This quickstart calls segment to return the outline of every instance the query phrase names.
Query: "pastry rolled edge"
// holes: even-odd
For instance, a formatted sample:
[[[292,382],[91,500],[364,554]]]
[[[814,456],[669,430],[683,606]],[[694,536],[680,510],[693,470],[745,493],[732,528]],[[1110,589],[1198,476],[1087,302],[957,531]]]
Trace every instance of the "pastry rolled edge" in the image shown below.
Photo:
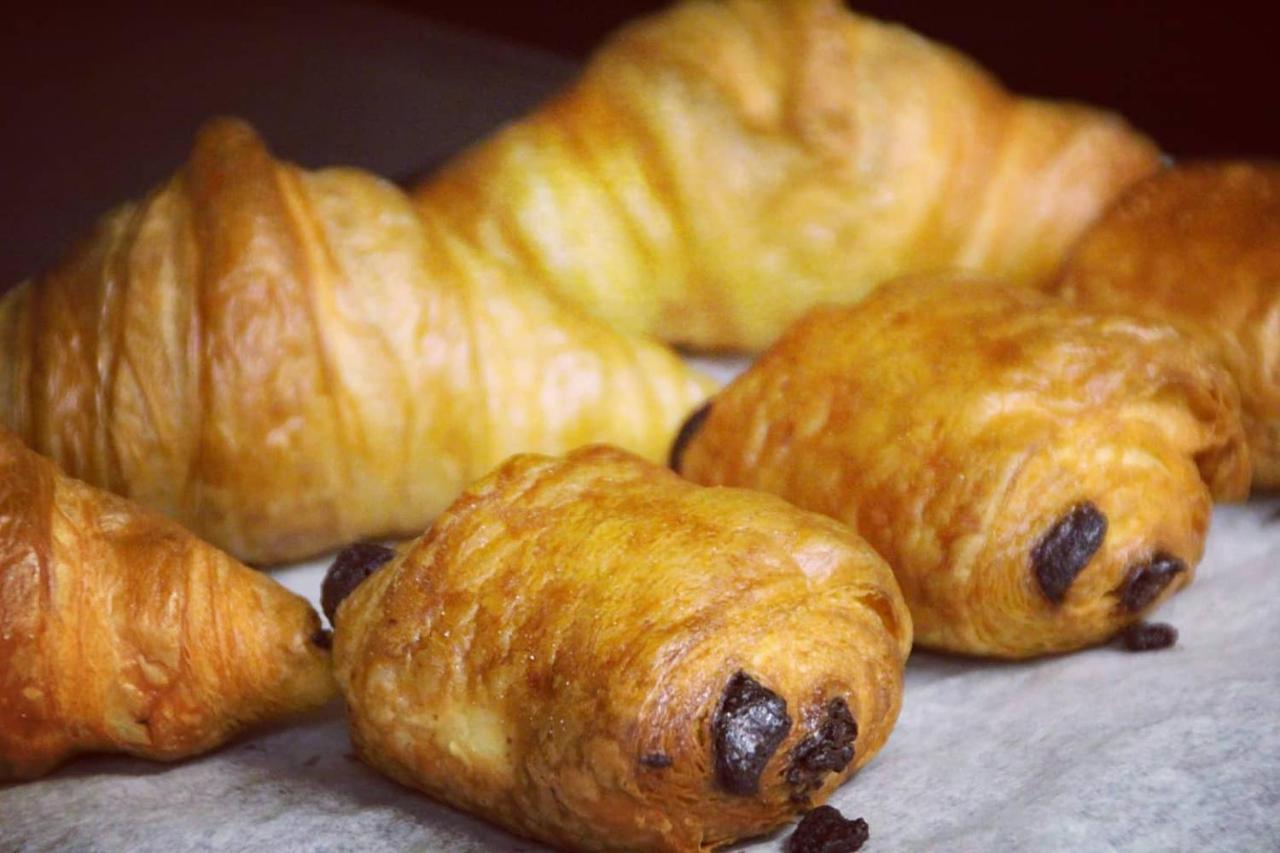
[[[1106,641],[1191,581],[1203,549],[1214,497],[1239,498],[1248,490],[1249,463],[1235,387],[1226,373],[1170,327],[1084,312],[1042,295],[960,275],[899,280],[856,307],[816,309],[789,330],[757,363],[714,398],[699,425],[672,448],[674,466],[696,483],[761,489],[845,522],[862,534],[892,565],[913,614],[917,644],[951,652],[1014,658],[1069,651]]]
[[[1206,348],[1228,369],[1240,390],[1244,422],[1252,457],[1254,489],[1280,489],[1280,162],[1212,161],[1178,165],[1143,180],[1118,199],[1083,235],[1049,289],[1088,310],[1124,313],[1174,325]]]
[[[560,459],[519,455],[470,488],[424,535],[380,567],[337,607],[335,629],[335,668],[357,751],[365,761],[400,782],[521,834],[576,849],[698,850],[769,831],[819,802],[883,746],[900,708],[903,665],[910,646],[910,617],[886,564],[849,529],[766,495],[693,486],[668,471],[612,448],[593,446]]]
[[[79,753],[116,752],[167,762],[212,750],[250,727],[318,708],[334,696],[327,635],[307,601],[194,537],[174,523],[61,474],[52,462],[26,449],[16,437],[0,428],[0,782],[37,778]]]

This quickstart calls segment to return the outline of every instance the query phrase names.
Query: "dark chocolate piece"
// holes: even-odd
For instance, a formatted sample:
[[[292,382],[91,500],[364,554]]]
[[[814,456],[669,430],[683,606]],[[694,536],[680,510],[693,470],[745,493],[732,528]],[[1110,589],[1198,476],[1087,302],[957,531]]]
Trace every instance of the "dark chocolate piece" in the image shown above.
[[[789,853],[852,853],[861,849],[869,838],[869,827],[863,818],[848,820],[833,806],[824,805],[808,812],[798,825],[788,841],[787,849]]]
[[[343,600],[377,569],[395,556],[394,550],[374,543],[356,543],[340,551],[323,579],[321,601],[323,610],[330,623],[334,623],[336,611]]]
[[[1132,566],[1118,591],[1121,606],[1128,611],[1136,613],[1149,606],[1178,574],[1186,571],[1186,565],[1178,558],[1163,552],[1157,552],[1149,561]]]
[[[647,767],[658,769],[663,769],[673,766],[673,761],[672,757],[664,753],[658,752],[644,754],[640,759],[640,763]]]
[[[1121,635],[1121,640],[1124,648],[1131,652],[1141,652],[1164,649],[1174,645],[1178,638],[1178,632],[1174,626],[1163,623],[1151,623],[1137,622],[1127,628]]]
[[[791,761],[784,777],[792,790],[791,799],[798,802],[807,801],[812,792],[820,788],[826,774],[843,771],[853,759],[857,726],[844,698],[838,697],[827,703],[824,714],[816,730],[797,745],[791,752]]]
[[[668,462],[671,469],[679,474],[683,455],[687,446],[697,433],[709,415],[712,403],[708,401],[688,417],[680,428],[670,450]]]
[[[311,643],[319,648],[327,650],[332,648],[332,633],[329,629],[319,628],[313,634],[310,639]]]
[[[712,726],[716,784],[725,792],[740,796],[750,796],[758,793],[760,776],[769,760],[790,731],[792,722],[786,711],[786,701],[743,672],[739,671],[727,682],[719,707],[714,716]]]
[[[1082,502],[1069,509],[1037,543],[1031,551],[1032,567],[1042,592],[1053,603],[1060,604],[1074,580],[1102,545],[1107,531],[1107,519],[1092,503]]]

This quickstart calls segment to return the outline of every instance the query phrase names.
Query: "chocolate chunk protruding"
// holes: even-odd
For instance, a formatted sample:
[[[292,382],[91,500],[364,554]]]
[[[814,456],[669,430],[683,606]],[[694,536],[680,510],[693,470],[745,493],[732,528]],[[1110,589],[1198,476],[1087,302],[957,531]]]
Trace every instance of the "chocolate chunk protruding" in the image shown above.
[[[852,853],[861,849],[869,838],[869,827],[863,818],[848,820],[833,806],[824,805],[808,812],[798,825],[789,840],[787,847],[788,853]]]
[[[356,543],[340,551],[327,573],[322,584],[321,598],[322,608],[330,624],[334,624],[336,611],[341,603],[372,573],[395,556],[394,550],[374,543]]]
[[[687,446],[696,435],[710,414],[712,403],[708,401],[690,415],[681,426],[674,440],[669,453],[668,463],[671,470],[679,473],[683,455]]]
[[[807,801],[812,792],[820,788],[827,774],[843,771],[853,760],[857,726],[845,699],[838,697],[827,703],[823,716],[815,731],[803,740],[792,750],[790,764],[784,777],[791,788],[791,800],[799,802]]]
[[[1034,574],[1045,597],[1055,604],[1060,604],[1075,579],[1102,545],[1107,531],[1107,519],[1092,503],[1082,502],[1069,509],[1037,543],[1032,549],[1031,558]]]
[[[1163,552],[1158,552],[1149,560],[1131,567],[1118,591],[1121,607],[1132,613],[1138,612],[1149,606],[1173,580],[1179,574],[1186,571],[1186,565],[1178,558]]]
[[[1150,623],[1138,622],[1128,627],[1121,635],[1121,642],[1126,650],[1132,652],[1143,652],[1167,648],[1177,643],[1178,633],[1174,626],[1163,623]]]
[[[744,672],[739,671],[727,683],[712,723],[715,775],[716,784],[727,793],[739,796],[750,796],[759,793],[759,779],[766,765],[790,730],[792,722],[787,713],[785,700],[762,685]]]
[[[329,629],[319,628],[314,632],[310,638],[310,642],[315,646],[328,651],[332,646],[332,633]]]

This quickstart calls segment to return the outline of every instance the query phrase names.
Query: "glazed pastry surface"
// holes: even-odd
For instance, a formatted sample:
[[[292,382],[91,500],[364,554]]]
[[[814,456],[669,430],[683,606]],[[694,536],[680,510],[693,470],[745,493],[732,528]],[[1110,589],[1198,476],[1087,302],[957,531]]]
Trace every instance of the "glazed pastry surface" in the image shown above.
[[[887,285],[857,307],[815,309],[786,333],[756,364],[722,391],[672,454],[675,467],[694,482],[758,488],[846,522],[863,535],[893,567],[914,617],[916,643],[936,649],[1012,658],[1067,651],[1105,641],[1190,581],[1202,552],[1213,497],[1239,498],[1248,490],[1249,464],[1235,388],[1228,375],[1169,327],[1122,317],[1095,316],[1036,292],[972,278],[912,278]]]
[[[649,341],[617,334],[531,288],[512,281],[452,235],[421,224],[406,196],[390,184],[351,168],[308,172],[274,159],[250,127],[234,120],[217,120],[203,128],[187,166],[143,201],[113,211],[54,271],[6,295],[0,306],[0,410],[4,423],[74,476],[157,509],[240,558],[260,564],[300,558],[365,537],[416,534],[470,482],[516,451],[558,452],[594,441],[609,441],[659,459],[682,417],[704,397],[708,387],[669,351]]]
[[[1172,324],[1204,345],[1227,367],[1239,386],[1253,464],[1253,485],[1266,490],[1280,487],[1280,164],[1242,161],[1193,163],[1164,171],[1136,185],[1086,233],[1071,254],[1054,288],[1063,297],[1092,309],[1127,313]]]
[[[857,301],[890,276],[955,268],[973,269],[1020,283],[1038,283],[1055,270],[1069,244],[1118,192],[1158,167],[1157,149],[1116,116],[1083,106],[1014,97],[967,57],[901,28],[851,13],[837,0],[692,0],[623,28],[600,49],[578,81],[550,102],[445,166],[414,193],[423,214],[486,256],[535,279],[614,325],[700,348],[759,350],[815,303]]]
[[[774,829],[825,797],[884,745],[900,708],[903,666],[910,644],[910,618],[887,565],[853,531],[764,494],[694,486],[664,469],[612,448],[593,446],[560,458],[519,455],[467,490],[427,533],[367,578],[336,610],[335,667],[356,748],[365,761],[405,784],[527,836],[572,848],[696,850]]]
[[[212,749],[248,727],[319,707],[334,695],[327,638],[307,601],[192,536],[175,523],[61,474],[52,463],[26,449],[16,437],[0,428],[0,781],[35,778],[80,752],[120,752],[157,760],[175,760]]]

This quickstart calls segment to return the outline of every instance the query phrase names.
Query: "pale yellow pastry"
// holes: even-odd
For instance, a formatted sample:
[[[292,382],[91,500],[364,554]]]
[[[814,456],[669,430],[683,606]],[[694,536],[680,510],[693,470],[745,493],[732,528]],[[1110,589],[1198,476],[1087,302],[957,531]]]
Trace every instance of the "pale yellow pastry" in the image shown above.
[[[350,168],[309,172],[274,159],[250,127],[234,120],[217,120],[202,129],[188,164],[147,198],[114,211],[53,270],[8,294],[0,304],[0,420],[74,476],[158,509],[241,559],[263,564],[307,556],[360,538],[417,533],[471,481],[516,451],[558,452],[597,440],[613,442],[656,460],[680,421],[708,389],[673,353],[649,341],[616,333],[504,274],[454,235],[420,223],[404,193],[384,181]]]
[[[1051,276],[1071,244],[1112,198],[1158,166],[1158,149],[1114,115],[1080,105],[1015,97],[968,57],[910,31],[853,13],[837,0],[690,0],[623,28],[601,47],[577,81],[547,103],[448,164],[415,190],[422,214],[495,265],[526,275],[617,326],[700,348],[759,350],[815,303],[856,301],[893,275],[964,267],[1029,285]]]

